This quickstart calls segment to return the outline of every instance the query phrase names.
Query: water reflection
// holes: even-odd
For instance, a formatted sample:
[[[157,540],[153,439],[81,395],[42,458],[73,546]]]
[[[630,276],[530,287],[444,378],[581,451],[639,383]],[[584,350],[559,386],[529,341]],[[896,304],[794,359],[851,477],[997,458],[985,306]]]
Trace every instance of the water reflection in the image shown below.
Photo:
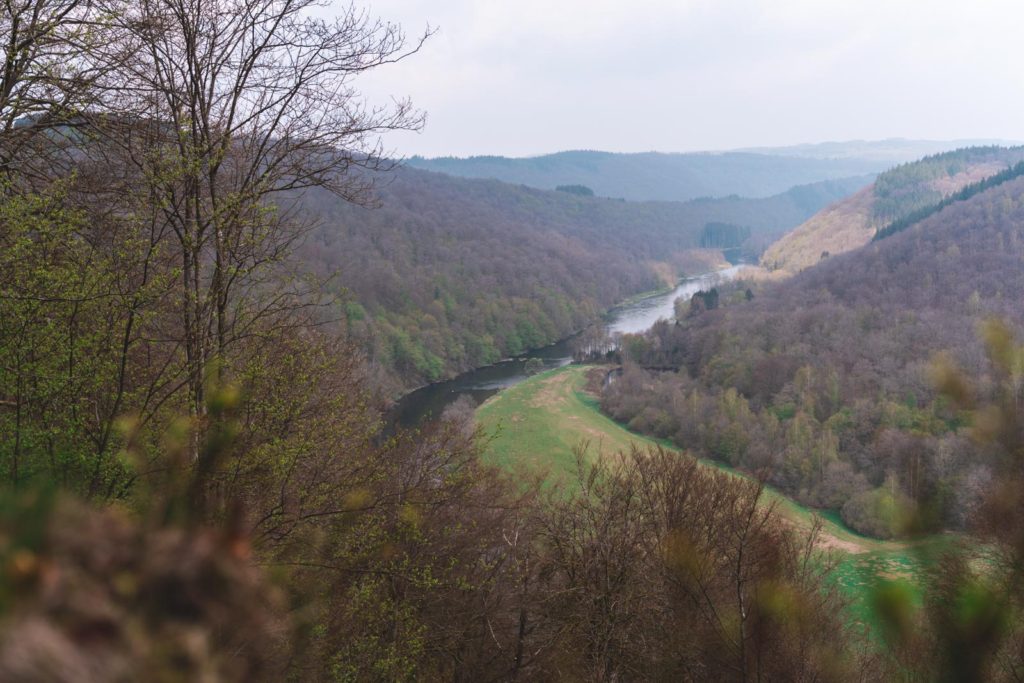
[[[674,301],[679,298],[689,298],[698,291],[709,289],[719,282],[730,280],[736,275],[742,266],[732,266],[721,271],[682,281],[671,293],[652,296],[625,305],[611,311],[609,320],[606,324],[609,333],[636,333],[646,331],[660,319],[670,319],[674,317]]]

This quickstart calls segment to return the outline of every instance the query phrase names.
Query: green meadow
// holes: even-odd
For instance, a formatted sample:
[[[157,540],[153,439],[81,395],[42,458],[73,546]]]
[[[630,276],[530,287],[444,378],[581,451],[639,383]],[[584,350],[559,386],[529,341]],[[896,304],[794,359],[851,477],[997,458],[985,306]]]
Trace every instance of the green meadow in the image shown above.
[[[486,459],[502,468],[542,473],[551,481],[573,476],[576,464],[575,450],[582,443],[586,444],[588,458],[613,457],[635,445],[641,447],[656,445],[674,449],[669,443],[633,433],[600,412],[597,397],[586,391],[588,366],[572,365],[543,373],[497,394],[477,409],[477,421],[489,437]],[[797,527],[808,529],[817,515],[822,521],[820,547],[835,552],[838,562],[833,578],[851,600],[850,618],[869,625],[874,622],[869,601],[874,589],[885,582],[900,581],[914,587],[930,553],[948,541],[944,536],[911,543],[879,540],[861,535],[844,525],[836,513],[813,511],[767,486],[764,498],[777,505],[783,516]],[[718,462],[702,460],[704,464],[735,476],[748,476]]]

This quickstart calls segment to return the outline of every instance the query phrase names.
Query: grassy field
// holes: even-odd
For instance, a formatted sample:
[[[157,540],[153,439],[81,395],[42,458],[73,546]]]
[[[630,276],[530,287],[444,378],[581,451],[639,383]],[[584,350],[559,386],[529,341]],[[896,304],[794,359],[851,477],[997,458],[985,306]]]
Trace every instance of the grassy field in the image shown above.
[[[585,390],[588,367],[574,365],[546,372],[499,393],[477,408],[477,420],[491,437],[486,456],[492,462],[506,468],[542,472],[552,479],[574,474],[575,467],[574,447],[587,441],[589,457],[612,457],[635,444],[642,447],[660,443],[647,437],[632,433],[600,412],[597,398]],[[823,523],[821,547],[839,552],[841,559],[834,578],[853,601],[850,618],[869,624],[873,622],[867,597],[875,586],[884,581],[901,580],[914,584],[928,550],[946,539],[938,538],[914,545],[876,540],[859,534],[844,525],[836,514],[819,514]],[[765,497],[775,502],[786,519],[798,527],[809,528],[816,513],[769,487]],[[746,476],[716,462],[702,461],[708,466],[739,476]]]
[[[653,442],[648,438],[630,433],[599,411],[596,398],[583,391],[585,366],[568,366],[545,372],[497,394],[479,407],[476,414],[479,422],[492,437],[487,452],[489,461],[507,468],[524,467],[533,471],[543,471],[555,477],[571,474],[575,467],[574,448],[583,441],[588,441],[590,456],[610,456],[629,449],[632,443],[643,447]]]

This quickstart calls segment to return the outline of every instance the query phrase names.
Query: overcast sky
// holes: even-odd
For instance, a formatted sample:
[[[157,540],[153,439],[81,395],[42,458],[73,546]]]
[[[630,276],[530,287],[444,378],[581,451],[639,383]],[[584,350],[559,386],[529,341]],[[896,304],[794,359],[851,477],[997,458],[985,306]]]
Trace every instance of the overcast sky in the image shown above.
[[[933,139],[976,138],[1024,139],[1024,1],[1015,0],[371,0],[369,10],[415,34],[429,24],[440,29],[416,57],[366,76],[359,86],[372,100],[407,95],[429,115],[423,133],[394,135],[386,141],[398,154],[427,156],[489,154],[524,156],[569,149],[689,151],[841,140],[898,137]]]

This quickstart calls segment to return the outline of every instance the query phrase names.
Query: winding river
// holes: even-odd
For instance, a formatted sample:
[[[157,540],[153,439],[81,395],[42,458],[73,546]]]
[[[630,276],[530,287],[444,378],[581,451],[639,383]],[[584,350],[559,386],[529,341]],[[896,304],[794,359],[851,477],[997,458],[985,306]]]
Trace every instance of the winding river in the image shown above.
[[[527,361],[535,358],[541,360],[546,368],[561,367],[572,362],[570,346],[573,336],[550,345],[534,350],[520,356],[464,373],[450,380],[425,386],[404,396],[396,403],[391,412],[391,419],[399,425],[408,427],[415,426],[431,416],[437,416],[448,406],[463,396],[468,396],[478,405],[497,392],[527,379],[525,368]],[[674,290],[641,298],[615,308],[607,314],[604,324],[609,334],[644,332],[660,319],[671,319],[674,314],[674,301],[678,298],[688,298],[700,290],[706,290],[718,283],[733,278],[742,266],[734,266],[681,281]]]

